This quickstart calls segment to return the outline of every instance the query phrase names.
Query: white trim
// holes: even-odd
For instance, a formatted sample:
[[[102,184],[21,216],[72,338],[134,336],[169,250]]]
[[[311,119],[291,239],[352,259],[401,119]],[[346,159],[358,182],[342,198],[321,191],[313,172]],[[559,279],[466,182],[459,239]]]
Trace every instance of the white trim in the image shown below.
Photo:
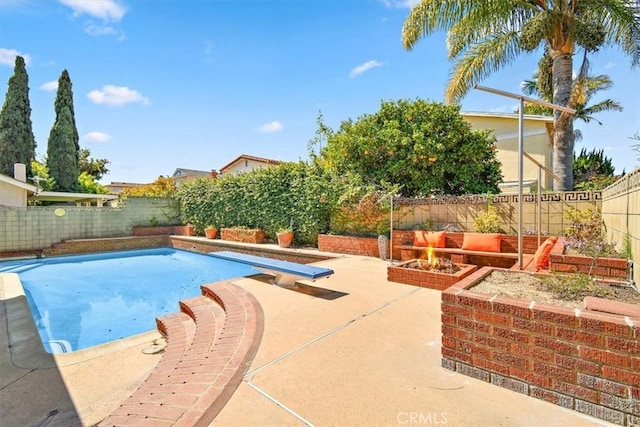
[[[461,116],[492,118],[502,118],[518,120],[518,114],[514,113],[510,113],[476,112],[460,112]],[[553,123],[554,120],[553,117],[548,116],[532,115],[525,115],[523,116],[524,120],[540,121],[549,123]]]

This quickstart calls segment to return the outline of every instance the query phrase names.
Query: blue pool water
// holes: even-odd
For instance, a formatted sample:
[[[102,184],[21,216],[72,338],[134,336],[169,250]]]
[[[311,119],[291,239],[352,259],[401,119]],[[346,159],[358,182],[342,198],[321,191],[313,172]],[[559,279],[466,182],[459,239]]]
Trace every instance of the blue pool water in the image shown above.
[[[200,285],[231,278],[251,275],[257,272],[249,265],[186,251],[164,248],[29,260],[0,262],[0,272],[18,272],[33,316],[46,350],[52,353],[78,350],[155,329],[155,318],[165,314],[179,311],[178,300],[201,294]]]

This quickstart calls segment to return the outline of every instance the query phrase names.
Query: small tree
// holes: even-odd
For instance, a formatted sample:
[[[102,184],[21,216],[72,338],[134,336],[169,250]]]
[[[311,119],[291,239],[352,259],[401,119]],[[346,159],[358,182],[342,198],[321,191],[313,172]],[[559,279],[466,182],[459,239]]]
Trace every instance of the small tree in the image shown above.
[[[6,175],[13,176],[13,168],[15,163],[22,163],[26,165],[28,176],[32,176],[31,161],[35,159],[35,152],[36,144],[32,129],[32,124],[30,116],[31,112],[29,97],[28,77],[24,60],[21,56],[17,56],[15,60],[14,74],[9,80],[4,103],[0,112],[0,173]]]
[[[79,138],[75,122],[73,102],[72,84],[68,73],[65,69],[58,81],[58,89],[55,104],[56,119],[49,136],[47,151],[47,165],[51,176],[56,182],[56,190],[63,191],[73,191],[78,188],[79,166]]]
[[[573,169],[574,181],[576,190],[598,190],[606,187],[616,181],[615,170],[611,159],[605,156],[603,150],[592,149],[589,153],[584,147],[577,157],[574,153]]]
[[[495,139],[485,130],[472,130],[470,124],[461,117],[458,106],[418,100],[414,101],[404,100],[393,102],[382,102],[380,110],[376,113],[362,116],[356,121],[349,120],[342,122],[338,131],[332,131],[319,122],[320,128],[328,143],[320,150],[319,163],[338,175],[353,173],[359,175],[370,184],[379,185],[385,182],[398,185],[402,196],[446,194],[498,193],[498,184],[502,179],[499,162],[496,157]],[[316,135],[315,140],[324,140]]]
[[[109,172],[107,165],[111,162],[106,159],[95,159],[90,157],[91,153],[89,149],[85,148],[81,148],[78,153],[79,161],[79,170],[80,174],[86,173],[94,178],[94,180],[99,181],[103,176]]]

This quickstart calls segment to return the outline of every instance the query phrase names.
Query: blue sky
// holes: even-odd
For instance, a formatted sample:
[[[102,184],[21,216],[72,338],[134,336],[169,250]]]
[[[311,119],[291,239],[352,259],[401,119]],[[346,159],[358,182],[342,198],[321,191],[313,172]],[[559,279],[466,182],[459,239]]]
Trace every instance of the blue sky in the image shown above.
[[[161,175],[171,175],[177,167],[204,170],[218,169],[241,154],[293,161],[308,158],[307,146],[316,129],[316,120],[320,109],[328,125],[336,129],[342,121],[378,111],[382,100],[413,99],[442,100],[451,64],[447,59],[443,33],[422,40],[411,53],[402,49],[401,27],[408,14],[410,1],[402,0],[60,0],[0,0],[0,91],[3,100],[17,53],[27,60],[33,126],[39,158],[45,154],[48,136],[55,118],[53,110],[57,78],[67,68],[73,84],[75,111],[81,146],[90,149],[93,157],[109,159],[110,173],[101,181],[151,182]],[[625,111],[597,115],[603,125],[578,123],[585,137],[575,148],[603,148],[619,172],[640,166],[630,137],[640,130],[640,69],[630,69],[630,59],[613,48],[592,56],[592,72],[611,76],[615,87],[597,98],[609,97],[621,102]],[[488,78],[481,84],[520,94],[520,83],[534,73],[539,54],[522,56],[512,65]],[[462,101],[462,111],[513,112],[517,101],[473,90]]]

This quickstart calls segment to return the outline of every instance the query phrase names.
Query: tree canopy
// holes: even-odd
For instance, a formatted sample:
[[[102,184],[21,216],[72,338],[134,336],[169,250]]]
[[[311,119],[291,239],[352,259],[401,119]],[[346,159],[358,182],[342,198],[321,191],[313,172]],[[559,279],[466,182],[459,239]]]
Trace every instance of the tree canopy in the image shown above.
[[[56,119],[49,136],[47,151],[47,165],[51,176],[55,181],[56,185],[55,189],[59,191],[77,191],[78,187],[79,167],[79,138],[74,115],[72,86],[68,71],[64,70],[58,81],[58,87],[55,106]]]
[[[24,59],[18,55],[15,60],[14,74],[9,80],[4,103],[0,112],[0,173],[13,177],[14,163],[22,163],[26,165],[27,176],[32,176],[31,163],[35,158],[36,141],[32,131],[31,110],[29,99],[28,75],[26,71]]]
[[[495,138],[486,130],[472,130],[471,125],[460,116],[458,106],[448,106],[438,103],[418,99],[414,101],[404,100],[382,102],[378,112],[361,116],[355,121],[343,121],[337,131],[332,130],[320,121],[316,141],[326,139],[326,146],[321,148],[317,162],[337,175],[354,174],[361,176],[368,183],[381,185],[385,183],[398,185],[402,196],[426,196],[436,194],[456,194],[499,193],[498,184],[502,179],[499,162],[496,157]]]
[[[573,65],[573,56],[577,46],[592,52],[603,46],[615,46],[630,57],[632,66],[640,65],[640,22],[638,6],[628,0],[543,0],[527,1],[515,0],[493,1],[462,0],[422,0],[412,9],[403,26],[402,41],[406,49],[410,50],[420,39],[440,30],[447,31],[447,47],[449,58],[455,61],[449,82],[445,92],[446,100],[456,102],[463,98],[468,91],[490,74],[513,63],[520,54],[541,49],[550,57],[553,92],[553,104],[567,107],[571,96]],[[554,115],[553,145],[554,151],[554,173],[560,177],[560,182],[554,182],[555,190],[571,190],[573,186],[572,164],[574,145],[573,121],[567,114],[556,111]]]

